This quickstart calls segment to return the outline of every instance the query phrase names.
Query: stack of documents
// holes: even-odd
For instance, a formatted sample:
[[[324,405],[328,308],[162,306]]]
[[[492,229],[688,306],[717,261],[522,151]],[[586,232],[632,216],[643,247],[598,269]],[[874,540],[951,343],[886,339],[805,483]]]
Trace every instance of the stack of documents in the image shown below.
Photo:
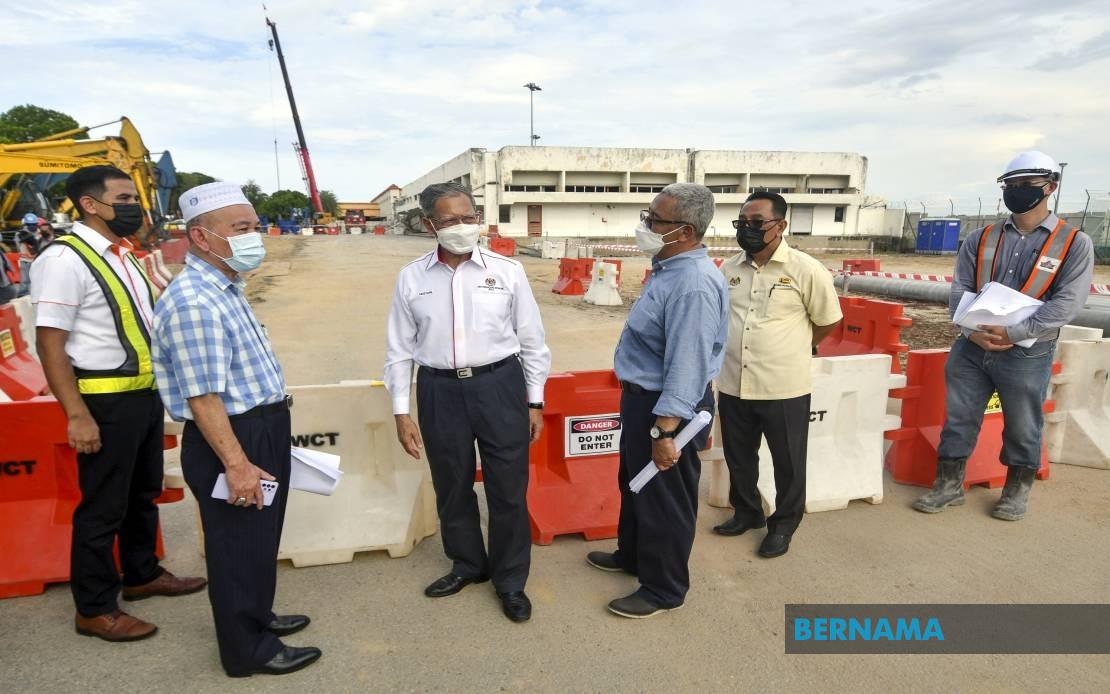
[[[980,330],[982,325],[1009,327],[1019,324],[1034,314],[1044,302],[996,282],[988,282],[979,293],[964,292],[953,317],[954,324],[976,331]],[[1030,347],[1035,341],[1035,337],[1015,343],[1022,347]]]
[[[292,447],[291,464],[291,489],[297,489],[327,496],[333,493],[343,474],[339,469],[340,461],[340,456],[302,448]]]

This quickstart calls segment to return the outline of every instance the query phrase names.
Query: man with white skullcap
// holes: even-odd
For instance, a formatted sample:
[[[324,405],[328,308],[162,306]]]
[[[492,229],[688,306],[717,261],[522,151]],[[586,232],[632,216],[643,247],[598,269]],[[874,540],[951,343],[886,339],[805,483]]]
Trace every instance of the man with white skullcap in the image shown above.
[[[185,422],[181,456],[183,474],[198,503],[204,533],[210,596],[222,665],[229,676],[243,677],[258,673],[286,674],[310,665],[322,655],[319,649],[288,647],[279,639],[307,627],[310,619],[302,615],[276,616],[272,609],[276,585],[276,562],[290,478],[290,398],[286,395],[284,377],[266,334],[245,299],[243,274],[259,267],[265,255],[258,216],[238,185],[218,181],[187,190],[179,200],[191,246],[184,271],[170,284],[154,312],[153,367],[168,411],[175,420]],[[226,479],[225,497],[212,498],[220,476]],[[278,483],[271,502],[265,503],[264,483]]]
[[[949,307],[953,315],[965,292],[977,293],[989,282],[997,282],[1043,302],[1030,317],[1012,326],[980,325],[976,331],[965,328],[954,344],[946,362],[946,418],[937,450],[938,460],[933,490],[913,503],[915,509],[924,513],[938,513],[947,507],[964,504],[965,463],[975,449],[985,409],[996,392],[1004,419],[1001,460],[1007,469],[1006,483],[991,515],[999,520],[1016,521],[1024,517],[1031,488],[1042,458],[1043,404],[1049,382],[1059,329],[1073,320],[1086,303],[1093,272],[1093,244],[1089,237],[1049,211],[1049,196],[1057,190],[1061,172],[1053,158],[1039,151],[1026,151],[1012,159],[997,180],[1001,185],[1004,203],[1012,214],[1004,220],[971,232],[961,246],[956,262]]]
[[[114,642],[139,640],[154,635],[158,627],[119,610],[118,598],[137,600],[157,596],[179,596],[203,590],[204,578],[178,578],[160,566],[156,554],[159,512],[154,502],[163,489],[163,411],[151,365],[150,331],[157,292],[134,255],[130,238],[143,226],[145,215],[134,183],[126,173],[112,166],[88,166],[75,171],[66,181],[66,193],[81,217],[69,232],[41,250],[30,268],[38,353],[53,396],[66,414],[68,442],[77,452],[77,478],[82,498],[73,513],[70,582],[76,608],[75,629],[80,634]],[[118,564],[112,550],[118,546]]]

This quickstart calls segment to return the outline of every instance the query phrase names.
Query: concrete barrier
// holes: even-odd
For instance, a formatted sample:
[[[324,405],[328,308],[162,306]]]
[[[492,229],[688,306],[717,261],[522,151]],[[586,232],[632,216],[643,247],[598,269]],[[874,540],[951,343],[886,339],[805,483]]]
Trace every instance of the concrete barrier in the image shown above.
[[[1052,376],[1050,397],[1055,403],[1054,411],[1045,414],[1045,436],[1048,460],[1052,462],[1110,470],[1110,388],[1107,381],[1110,376],[1110,339],[1091,341],[1060,341],[1057,346],[1056,358],[1061,365],[1061,372]]]

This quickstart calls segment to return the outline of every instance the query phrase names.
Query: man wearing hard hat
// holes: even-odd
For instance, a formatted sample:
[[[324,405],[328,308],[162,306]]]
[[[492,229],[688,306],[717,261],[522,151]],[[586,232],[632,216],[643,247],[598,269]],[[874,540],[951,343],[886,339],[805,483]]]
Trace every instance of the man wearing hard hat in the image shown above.
[[[973,231],[965,240],[957,257],[949,309],[953,315],[964,292],[976,293],[993,280],[1044,302],[1030,318],[1010,327],[982,325],[975,331],[965,328],[953,345],[946,364],[946,419],[938,448],[937,473],[932,491],[914,502],[913,507],[920,512],[934,513],[965,502],[963,486],[966,460],[974,450],[987,403],[997,392],[1005,422],[1001,461],[1007,468],[1006,484],[991,516],[1004,520],[1019,520],[1025,515],[1029,493],[1040,464],[1042,447],[1043,403],[1048,385],[1059,329],[1075,318],[1086,302],[1093,270],[1093,246],[1090,238],[1049,211],[1048,198],[1057,189],[1061,171],[1051,156],[1029,150],[1011,160],[1000,179],[1005,206],[1013,213],[1004,221]],[[1027,348],[1014,344],[1033,338],[1037,341]]]

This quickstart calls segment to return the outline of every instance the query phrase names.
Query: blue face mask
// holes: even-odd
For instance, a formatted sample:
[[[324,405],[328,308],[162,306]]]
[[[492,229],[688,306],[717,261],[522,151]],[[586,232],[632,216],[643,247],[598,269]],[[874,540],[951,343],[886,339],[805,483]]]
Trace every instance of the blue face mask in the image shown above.
[[[257,269],[262,263],[266,253],[261,234],[257,232],[249,232],[230,237],[223,237],[201,226],[205,232],[228,241],[232,253],[230,257],[215,256],[222,260],[233,270],[237,272],[247,272]]]

